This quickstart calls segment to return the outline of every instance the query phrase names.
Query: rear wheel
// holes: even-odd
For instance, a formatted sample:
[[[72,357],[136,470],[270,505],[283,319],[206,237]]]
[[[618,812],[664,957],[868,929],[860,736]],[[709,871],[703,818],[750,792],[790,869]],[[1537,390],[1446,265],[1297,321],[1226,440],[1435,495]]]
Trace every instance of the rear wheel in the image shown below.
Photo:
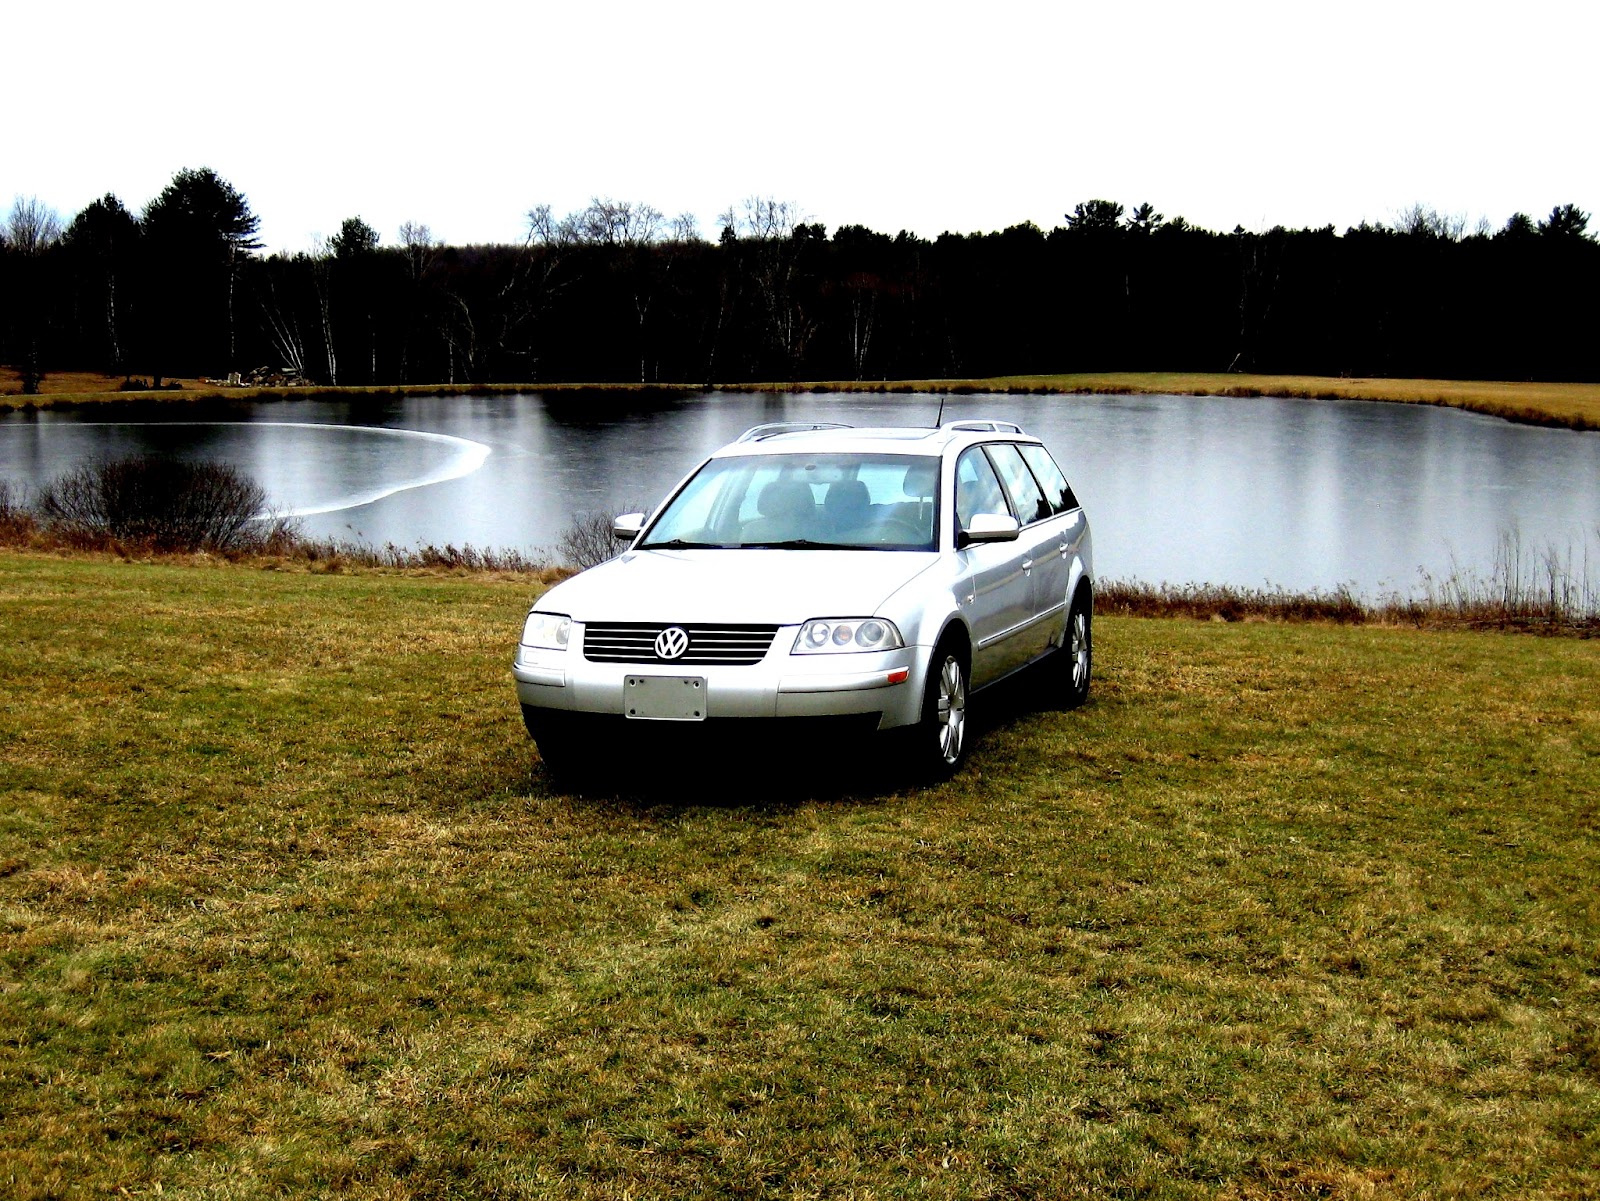
[[[1090,690],[1092,667],[1092,604],[1086,589],[1079,589],[1070,608],[1062,647],[1057,654],[1059,663],[1058,686],[1063,692],[1062,707],[1073,710],[1087,702]]]
[[[953,775],[966,756],[968,741],[967,703],[968,669],[965,658],[954,644],[945,641],[937,648],[930,662],[924,693],[922,718],[914,733],[914,766],[919,774],[936,779],[946,779]]]

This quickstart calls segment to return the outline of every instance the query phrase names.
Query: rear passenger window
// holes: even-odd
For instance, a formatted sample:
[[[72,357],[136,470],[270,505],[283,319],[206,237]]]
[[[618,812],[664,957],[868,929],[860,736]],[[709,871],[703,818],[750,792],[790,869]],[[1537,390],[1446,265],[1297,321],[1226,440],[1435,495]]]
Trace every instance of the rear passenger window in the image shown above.
[[[1069,484],[1048,452],[1042,445],[1029,444],[1020,446],[1020,452],[1049,499],[1055,513],[1060,513],[1080,508],[1079,504]]]
[[[1026,525],[1052,516],[1054,511],[1014,444],[988,444],[987,449],[1013,502],[1015,510],[1022,524]]]

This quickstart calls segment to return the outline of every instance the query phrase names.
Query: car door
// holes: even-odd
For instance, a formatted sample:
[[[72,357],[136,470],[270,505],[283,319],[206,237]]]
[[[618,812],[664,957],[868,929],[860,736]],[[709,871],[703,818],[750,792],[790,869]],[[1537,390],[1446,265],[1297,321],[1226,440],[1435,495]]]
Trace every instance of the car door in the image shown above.
[[[1059,555],[1053,570],[1057,573],[1048,586],[1055,589],[1056,602],[1064,606],[1070,600],[1064,593],[1070,584],[1073,564],[1082,552],[1088,526],[1082,510],[1068,482],[1048,451],[1042,444],[1019,444],[1018,449],[1041,488],[1052,509],[1052,517],[1047,526],[1051,538],[1055,541]],[[1059,620],[1048,622],[1053,637],[1065,632],[1065,614],[1063,610]]]
[[[967,617],[972,637],[972,684],[978,688],[1021,666],[1029,656],[1020,638],[1027,627],[1032,605],[1031,581],[1022,566],[1025,548],[1015,541],[975,544],[958,550],[963,569],[958,598]],[[981,512],[1014,517],[1003,488],[981,445],[964,450],[956,463],[954,493],[954,538]]]
[[[1022,552],[1021,567],[1029,585],[1029,598],[1025,624],[1017,631],[1018,651],[1026,661],[1044,655],[1063,619],[1069,570],[1060,533],[1062,522],[1023,458],[1017,444],[996,442],[985,447],[1022,526],[1017,544]]]

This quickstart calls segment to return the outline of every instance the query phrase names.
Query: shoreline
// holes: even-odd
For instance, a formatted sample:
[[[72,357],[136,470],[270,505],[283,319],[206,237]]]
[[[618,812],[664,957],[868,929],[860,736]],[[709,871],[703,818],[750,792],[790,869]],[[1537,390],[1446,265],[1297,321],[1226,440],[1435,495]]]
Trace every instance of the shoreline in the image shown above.
[[[0,393],[0,410],[26,411],[103,406],[150,408],[179,404],[210,406],[285,400],[351,400],[390,401],[412,396],[453,396],[537,393],[618,399],[666,399],[717,392],[966,395],[1169,395],[1377,401],[1450,407],[1522,424],[1579,431],[1600,431],[1600,383],[1552,383],[1214,373],[1159,373],[1109,372],[886,381],[828,381],[695,384],[579,383],[525,383],[275,387],[225,387],[205,381],[186,381],[181,389],[121,391],[114,388],[50,391],[36,396]]]

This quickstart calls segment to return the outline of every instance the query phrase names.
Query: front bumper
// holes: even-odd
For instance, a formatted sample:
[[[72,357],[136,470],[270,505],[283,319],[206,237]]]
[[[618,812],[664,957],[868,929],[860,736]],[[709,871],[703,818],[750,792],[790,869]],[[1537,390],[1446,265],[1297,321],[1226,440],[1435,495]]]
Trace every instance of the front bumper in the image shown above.
[[[910,646],[890,651],[831,655],[790,655],[797,627],[782,627],[763,660],[748,666],[591,662],[584,657],[579,636],[565,652],[520,646],[513,669],[519,699],[525,707],[560,712],[624,716],[626,678],[645,676],[676,678],[695,677],[705,680],[705,719],[719,722],[726,718],[796,718],[878,714],[878,728],[885,729],[914,724],[920,717],[926,649]]]

